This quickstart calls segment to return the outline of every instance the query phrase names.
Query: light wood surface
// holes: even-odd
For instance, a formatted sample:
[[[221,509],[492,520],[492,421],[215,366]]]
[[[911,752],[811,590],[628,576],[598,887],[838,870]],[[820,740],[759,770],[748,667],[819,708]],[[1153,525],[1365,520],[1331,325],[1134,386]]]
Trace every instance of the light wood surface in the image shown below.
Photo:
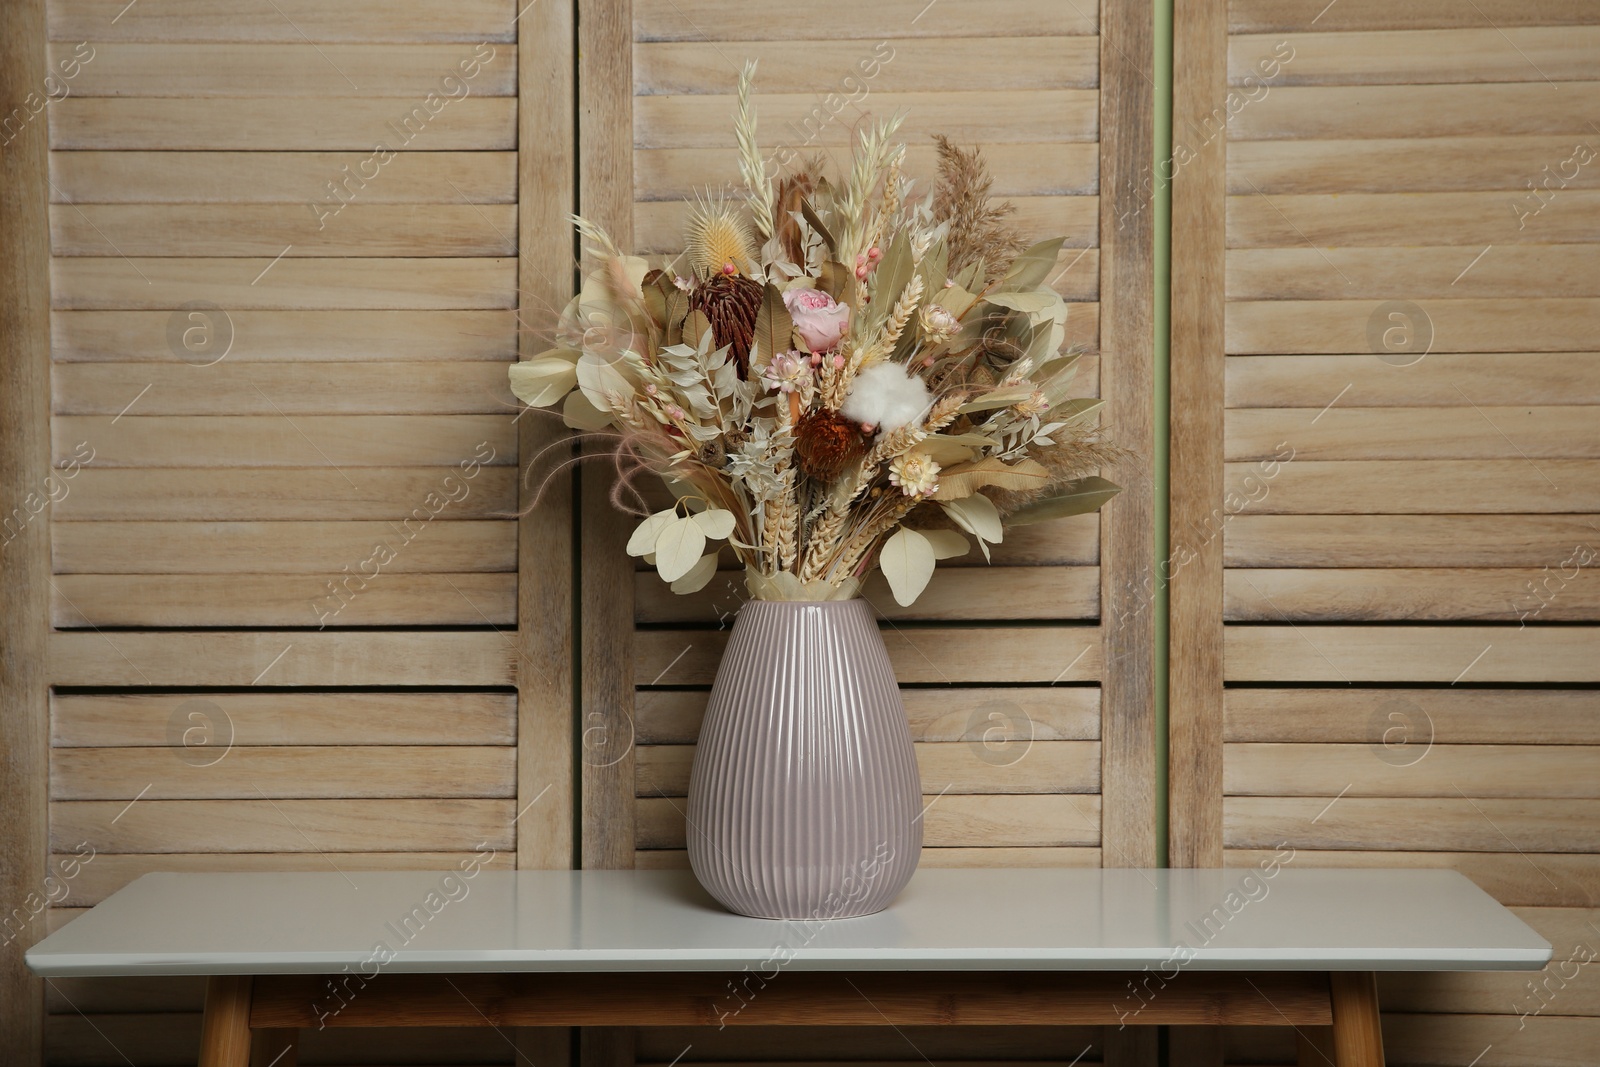
[[[1385,1061],[1376,982],[1374,976],[1367,972],[1335,972],[1329,975],[1333,1008],[1332,1035],[1336,1063],[1341,1067],[1384,1067]]]
[[[230,976],[214,976],[207,980],[206,1007],[200,1042],[199,1061],[202,1067],[249,1067],[251,1056],[251,1016],[253,979],[248,976]]]

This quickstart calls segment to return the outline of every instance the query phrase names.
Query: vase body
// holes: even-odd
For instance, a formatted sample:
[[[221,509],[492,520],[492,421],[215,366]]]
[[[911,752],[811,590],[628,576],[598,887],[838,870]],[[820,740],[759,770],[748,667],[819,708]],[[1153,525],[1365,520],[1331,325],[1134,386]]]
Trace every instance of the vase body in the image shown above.
[[[860,916],[885,909],[916,870],[922,839],[920,778],[898,686],[870,606],[857,599],[828,602],[747,601],[740,609],[711,692],[692,767],[688,801],[688,852],[696,877],[714,898],[736,913],[757,917],[810,920]]]

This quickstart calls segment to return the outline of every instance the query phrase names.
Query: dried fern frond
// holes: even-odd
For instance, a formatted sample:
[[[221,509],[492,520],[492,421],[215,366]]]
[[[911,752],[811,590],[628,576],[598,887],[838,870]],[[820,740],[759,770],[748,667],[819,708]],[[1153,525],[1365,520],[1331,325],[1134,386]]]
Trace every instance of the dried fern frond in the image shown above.
[[[735,130],[739,153],[739,167],[746,190],[752,218],[758,233],[758,244],[774,234],[774,212],[773,189],[765,174],[765,163],[761,156],[756,136],[757,123],[755,110],[751,98],[751,91],[757,63],[749,60],[741,72],[738,83],[738,100]]]
[[[936,139],[940,177],[933,200],[933,213],[936,221],[950,223],[947,241],[951,272],[979,262],[989,277],[999,273],[1025,245],[1022,235],[1005,221],[1016,210],[1010,202],[993,203],[989,195],[994,181],[978,149],[963,150],[941,134]]]

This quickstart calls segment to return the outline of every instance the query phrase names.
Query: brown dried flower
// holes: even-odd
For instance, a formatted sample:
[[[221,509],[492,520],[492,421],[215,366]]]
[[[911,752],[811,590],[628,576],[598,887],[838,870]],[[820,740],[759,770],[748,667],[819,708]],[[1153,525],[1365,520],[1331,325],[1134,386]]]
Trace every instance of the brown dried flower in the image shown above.
[[[704,314],[712,327],[714,342],[718,347],[727,345],[738,368],[739,378],[747,378],[749,356],[757,320],[763,299],[764,289],[758,281],[735,274],[718,274],[696,286],[690,297],[690,307]]]
[[[866,439],[859,426],[854,422],[837,413],[824,409],[818,409],[802,417],[796,427],[795,452],[799,468],[809,477],[822,482],[832,482],[851,464],[866,454]]]

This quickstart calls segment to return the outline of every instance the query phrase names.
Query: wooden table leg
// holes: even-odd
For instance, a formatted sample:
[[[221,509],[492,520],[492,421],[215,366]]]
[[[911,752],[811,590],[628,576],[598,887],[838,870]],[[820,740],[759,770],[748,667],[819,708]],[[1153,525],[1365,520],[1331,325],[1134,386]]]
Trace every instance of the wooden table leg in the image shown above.
[[[252,1031],[251,1067],[298,1067],[298,1043],[299,1031],[292,1029],[259,1029]]]
[[[1335,1058],[1331,1027],[1298,1027],[1296,1031],[1297,1037],[1297,1057],[1298,1067],[1335,1067]]]
[[[1372,972],[1335,972],[1330,973],[1333,1025],[1333,1042],[1336,1067],[1385,1067],[1376,979]]]
[[[199,1067],[249,1067],[251,1044],[249,1022],[252,980],[250,976],[210,976],[207,985],[199,1062]]]

